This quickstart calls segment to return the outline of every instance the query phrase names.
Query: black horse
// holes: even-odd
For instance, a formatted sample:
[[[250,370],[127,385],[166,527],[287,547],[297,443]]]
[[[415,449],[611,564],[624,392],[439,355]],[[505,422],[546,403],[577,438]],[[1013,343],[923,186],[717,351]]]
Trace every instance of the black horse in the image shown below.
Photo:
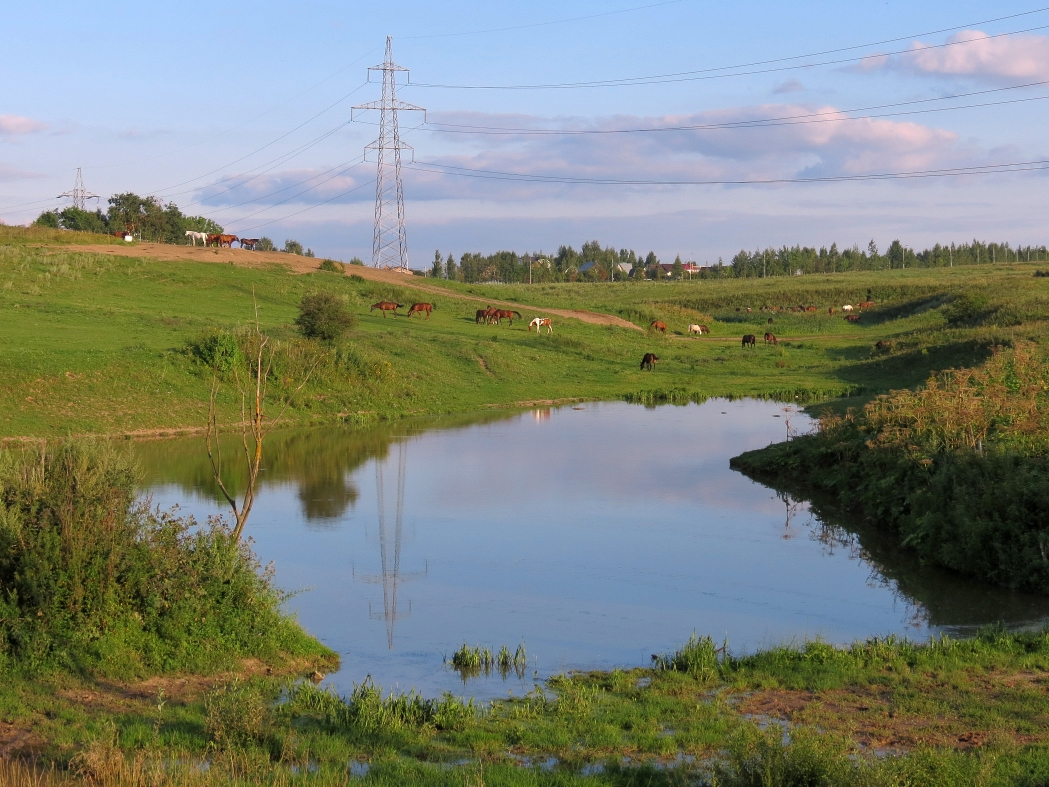
[[[640,370],[647,370],[651,371],[654,367],[655,362],[659,360],[655,354],[651,353],[646,353],[643,357],[640,366]]]

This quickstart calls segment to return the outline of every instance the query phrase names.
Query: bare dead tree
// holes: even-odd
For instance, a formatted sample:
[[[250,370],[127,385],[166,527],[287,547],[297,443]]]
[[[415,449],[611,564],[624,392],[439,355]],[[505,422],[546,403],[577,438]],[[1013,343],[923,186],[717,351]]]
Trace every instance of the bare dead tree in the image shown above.
[[[290,403],[290,398],[286,399],[277,417],[267,421],[265,408],[270,374],[276,349],[270,342],[270,338],[261,332],[259,324],[258,305],[253,292],[254,312],[254,346],[251,354],[247,380],[242,379],[240,369],[234,364],[234,377],[241,399],[241,446],[247,471],[246,486],[239,506],[236,493],[231,493],[221,476],[222,458],[218,438],[218,420],[216,402],[219,385],[217,365],[213,369],[213,375],[205,434],[207,453],[217,485],[232,510],[235,522],[233,533],[234,539],[239,541],[255,501],[258,476],[263,456],[264,439],[279,422]],[[321,354],[292,393],[296,393],[304,387],[323,358]]]

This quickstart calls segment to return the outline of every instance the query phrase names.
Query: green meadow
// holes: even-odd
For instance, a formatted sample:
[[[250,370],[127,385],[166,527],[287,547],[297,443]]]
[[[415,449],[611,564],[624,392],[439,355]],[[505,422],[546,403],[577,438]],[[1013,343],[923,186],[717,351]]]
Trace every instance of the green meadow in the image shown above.
[[[0,433],[4,436],[52,436],[174,430],[203,426],[212,374],[198,346],[210,332],[244,333],[252,323],[257,303],[260,329],[279,345],[271,387],[272,398],[288,405],[284,418],[296,422],[343,420],[353,422],[469,411],[552,400],[626,398],[638,401],[674,401],[715,396],[765,396],[809,402],[857,393],[864,396],[920,384],[934,370],[979,364],[994,346],[1038,335],[1049,310],[1049,280],[1032,277],[1036,266],[1021,265],[875,272],[761,279],[538,285],[465,285],[415,277],[398,286],[327,271],[299,275],[278,264],[263,268],[103,255],[78,250],[71,233],[52,232],[67,243],[59,247],[45,232],[5,228],[0,236],[0,372],[4,379]],[[320,290],[337,294],[359,318],[357,327],[336,346],[304,341],[293,325],[302,297]],[[528,333],[526,321],[547,308],[579,309],[620,316],[644,328],[655,318],[668,323],[668,336],[554,317],[554,335]],[[431,301],[437,305],[431,319],[384,317],[368,308],[376,300]],[[526,320],[498,326],[475,325],[474,312],[495,299],[517,303]],[[864,300],[869,290],[878,306],[853,325],[827,309]],[[226,422],[240,414],[234,377],[221,380],[219,403]],[[978,314],[952,320],[952,303],[976,297]],[[646,351],[660,356],[654,372],[640,372],[639,360]],[[698,339],[686,336],[690,323],[708,324],[711,336]],[[817,305],[815,313],[761,311],[797,305]],[[743,333],[756,333],[759,347],[744,351],[739,344]],[[761,338],[767,329],[778,335],[779,346],[765,346]],[[412,289],[419,282],[444,294]],[[315,368],[304,389],[295,388]]]

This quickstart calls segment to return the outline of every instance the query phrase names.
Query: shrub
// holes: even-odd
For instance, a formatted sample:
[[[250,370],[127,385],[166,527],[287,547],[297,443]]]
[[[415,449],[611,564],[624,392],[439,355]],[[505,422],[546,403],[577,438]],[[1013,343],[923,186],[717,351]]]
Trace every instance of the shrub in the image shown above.
[[[271,238],[265,237],[260,238],[260,239],[256,245],[256,250],[261,251],[274,251],[276,247]]]
[[[360,258],[355,256],[350,260],[348,264],[350,265],[363,266],[364,262]]]
[[[241,360],[241,354],[236,336],[230,332],[213,329],[202,335],[190,344],[190,352],[204,364],[221,372],[231,371]]]
[[[305,296],[299,306],[300,313],[295,322],[305,337],[329,341],[335,341],[356,325],[356,317],[348,311],[344,301],[334,294],[321,292]]]
[[[136,469],[127,455],[104,443],[43,444],[38,452],[0,452],[0,675],[7,669],[30,673],[61,667],[127,678],[150,672],[178,669],[201,670],[224,666],[243,656],[269,657],[281,652],[319,652],[298,626],[278,611],[282,598],[246,544],[235,541],[222,520],[211,520],[202,528],[192,519],[152,511],[136,499]]]
[[[283,251],[290,254],[303,255],[304,249],[301,243],[293,239],[286,239]]]
[[[325,259],[320,263],[319,270],[342,274],[345,272],[345,266],[340,262],[330,259]]]
[[[965,293],[954,299],[951,303],[944,307],[944,314],[949,325],[979,325],[988,314],[989,301],[986,297],[973,293]]]

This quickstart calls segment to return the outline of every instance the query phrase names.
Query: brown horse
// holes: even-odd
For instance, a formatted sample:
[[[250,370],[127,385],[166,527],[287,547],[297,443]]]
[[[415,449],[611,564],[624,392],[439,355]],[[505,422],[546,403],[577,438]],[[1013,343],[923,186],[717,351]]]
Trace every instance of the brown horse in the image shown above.
[[[774,322],[774,318],[769,317],[767,321],[767,324],[772,325]]]
[[[643,357],[640,366],[640,370],[647,370],[651,371],[653,369],[654,365],[659,359],[654,353],[646,353]]]
[[[521,314],[519,312],[511,310],[493,310],[492,318],[496,324],[501,324],[501,319],[508,319],[511,326],[515,316],[519,319],[523,319]]]
[[[434,307],[429,303],[413,303],[409,310],[407,315],[409,318],[415,313],[425,313],[427,321],[428,320]]]
[[[665,336],[667,329],[667,325],[663,322],[658,320],[654,320],[649,326],[649,330],[661,331]]]
[[[753,348],[756,348],[756,339],[755,335],[747,334],[742,337],[742,347],[745,349],[748,345]]]
[[[774,334],[770,332],[766,332],[764,335],[764,340],[765,344],[778,345],[778,341]]]
[[[476,312],[475,323],[480,324],[483,322],[487,322],[487,310],[478,309]]]
[[[255,246],[259,241],[259,239],[250,239],[240,238],[239,241],[242,249],[246,248],[250,250],[255,250]]]
[[[224,234],[218,234],[220,235],[214,236],[217,242],[219,247],[227,247],[232,248],[232,243],[238,240],[238,237],[234,235]],[[209,236],[209,238],[213,236]]]
[[[210,246],[214,244],[218,243],[221,236],[220,234],[207,234],[207,243],[206,245]]]
[[[859,304],[857,308],[863,309],[867,309],[871,308],[876,304],[872,301],[866,301]]]
[[[858,323],[860,320],[860,315],[850,314],[845,316],[846,320],[851,323]]]
[[[383,302],[376,303],[371,306],[370,311],[377,309],[381,310],[384,319],[387,311],[392,311],[395,317],[397,316],[397,308],[404,308],[403,305],[393,302],[387,302],[383,301]]]

